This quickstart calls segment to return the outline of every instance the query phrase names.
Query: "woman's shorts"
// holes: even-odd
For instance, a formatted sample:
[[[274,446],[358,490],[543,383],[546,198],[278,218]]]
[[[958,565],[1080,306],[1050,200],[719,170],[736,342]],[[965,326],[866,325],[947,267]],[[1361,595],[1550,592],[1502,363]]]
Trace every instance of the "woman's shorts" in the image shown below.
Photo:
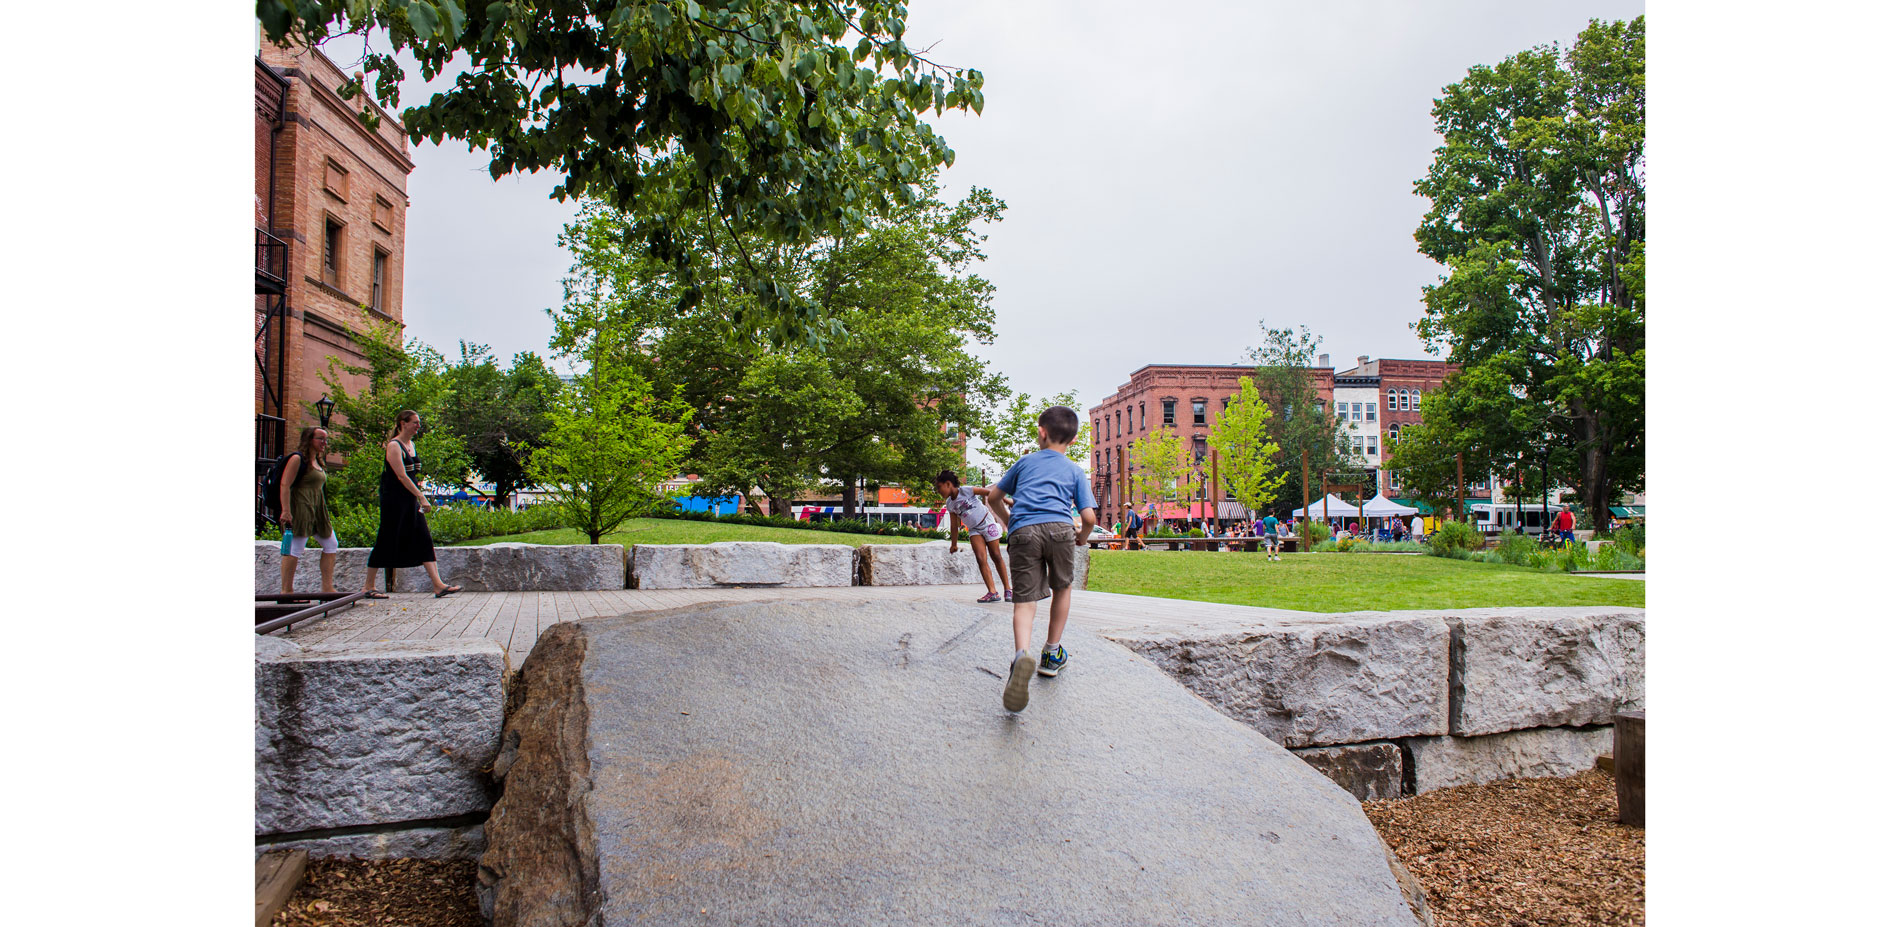
[[[309,539],[309,535],[295,536],[286,530],[280,551],[283,556],[296,557],[302,555]],[[333,530],[328,537],[319,539],[321,553],[328,554],[336,554],[340,548]]]

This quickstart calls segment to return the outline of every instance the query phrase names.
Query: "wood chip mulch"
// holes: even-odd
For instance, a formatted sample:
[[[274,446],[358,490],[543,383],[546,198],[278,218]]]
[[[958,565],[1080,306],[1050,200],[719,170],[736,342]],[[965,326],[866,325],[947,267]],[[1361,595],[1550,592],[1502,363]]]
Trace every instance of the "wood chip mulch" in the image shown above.
[[[1363,802],[1368,818],[1426,891],[1437,927],[1544,927],[1548,925],[1640,925],[1644,923],[1645,863],[1644,829],[1618,824],[1614,777],[1597,769],[1570,777],[1515,780],[1441,790],[1410,798]]]
[[[1368,817],[1427,893],[1438,927],[1546,927],[1550,925],[1642,925],[1644,921],[1645,859],[1644,830],[1618,824],[1614,780],[1608,773],[1596,770],[1566,778],[1515,780],[1442,790],[1406,799],[1364,802]],[[415,860],[312,860],[296,893],[271,924],[280,927],[485,927],[474,892],[475,862]]]
[[[302,882],[284,909],[272,920],[272,927],[489,927],[480,912],[475,890],[475,861],[314,859],[309,862]]]

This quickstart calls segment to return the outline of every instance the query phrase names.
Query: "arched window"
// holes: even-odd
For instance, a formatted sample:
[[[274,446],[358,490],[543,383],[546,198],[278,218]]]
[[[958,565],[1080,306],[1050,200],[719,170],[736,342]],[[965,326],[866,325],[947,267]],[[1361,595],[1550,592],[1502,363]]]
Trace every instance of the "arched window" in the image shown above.
[[[1422,411],[1421,396],[1421,392],[1416,389],[1410,390],[1411,404],[1412,411]]]
[[[1388,411],[1397,411],[1400,409],[1399,400],[1399,392],[1395,389],[1388,389],[1387,393]]]

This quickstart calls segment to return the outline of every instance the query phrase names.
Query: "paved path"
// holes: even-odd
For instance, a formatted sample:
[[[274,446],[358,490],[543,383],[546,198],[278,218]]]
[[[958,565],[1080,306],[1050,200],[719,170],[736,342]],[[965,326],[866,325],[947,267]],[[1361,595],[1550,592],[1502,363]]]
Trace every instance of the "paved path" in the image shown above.
[[[985,591],[981,585],[806,588],[734,588],[679,590],[619,590],[583,592],[464,592],[439,600],[427,594],[394,594],[389,600],[364,604],[292,629],[286,636],[300,644],[484,637],[500,643],[508,652],[511,666],[519,667],[542,632],[557,622],[673,608],[708,602],[757,601],[771,599],[813,599],[844,602],[885,601],[897,602],[940,601],[972,603]],[[1115,633],[1225,630],[1288,622],[1306,622],[1326,617],[1305,612],[1077,590],[1071,614],[1072,625],[1103,634]],[[1046,622],[1047,604],[1038,608],[1038,628]],[[1011,605],[999,603],[983,606],[1006,614]]]
[[[1646,581],[1646,573],[1638,572],[1636,573],[1574,573],[1570,575],[1594,578],[1623,580]]]

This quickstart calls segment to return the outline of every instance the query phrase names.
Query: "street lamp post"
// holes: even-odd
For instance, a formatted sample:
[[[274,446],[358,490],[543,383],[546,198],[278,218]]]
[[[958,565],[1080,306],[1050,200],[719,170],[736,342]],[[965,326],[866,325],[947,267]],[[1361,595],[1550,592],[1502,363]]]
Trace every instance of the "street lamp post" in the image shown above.
[[[1547,444],[1542,447],[1541,453],[1542,473],[1542,503],[1540,511],[1543,513],[1542,520],[1544,524],[1542,531],[1543,535],[1548,535],[1550,530],[1550,519],[1549,510],[1550,498],[1548,488],[1548,466],[1551,447]]]

